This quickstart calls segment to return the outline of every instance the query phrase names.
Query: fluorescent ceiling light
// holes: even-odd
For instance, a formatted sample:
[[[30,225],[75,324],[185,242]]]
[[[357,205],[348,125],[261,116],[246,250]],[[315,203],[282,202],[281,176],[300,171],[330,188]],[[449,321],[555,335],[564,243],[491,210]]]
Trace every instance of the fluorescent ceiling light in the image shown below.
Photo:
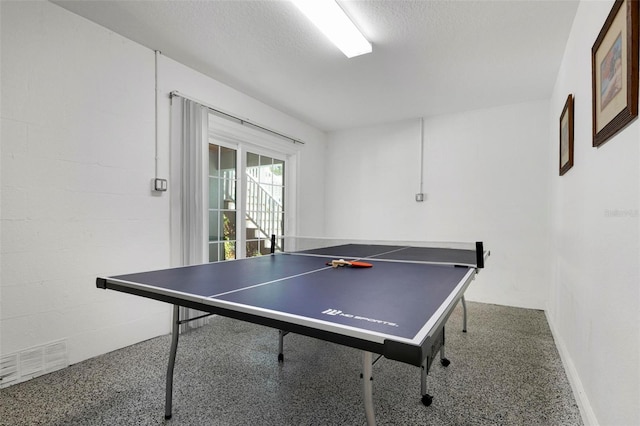
[[[291,0],[295,5],[349,58],[372,52],[372,45],[364,37],[335,0]]]

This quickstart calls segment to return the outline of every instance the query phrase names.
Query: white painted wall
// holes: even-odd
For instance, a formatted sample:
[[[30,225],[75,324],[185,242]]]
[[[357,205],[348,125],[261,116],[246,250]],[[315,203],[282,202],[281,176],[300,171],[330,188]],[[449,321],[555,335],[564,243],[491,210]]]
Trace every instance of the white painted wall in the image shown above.
[[[442,241],[483,241],[492,253],[486,268],[466,293],[470,300],[533,308],[544,308],[548,292],[549,274],[549,178],[547,165],[549,131],[548,102],[543,101],[427,118],[424,121],[424,189],[426,201],[418,204],[413,198],[420,188],[420,123],[418,119],[370,127],[329,133],[327,161],[327,235],[349,235],[360,238]]]
[[[0,2],[2,53],[1,167],[0,330],[0,354],[5,355],[60,339],[66,339],[71,364],[169,331],[169,305],[95,288],[95,277],[170,266],[170,192],[159,195],[151,192],[151,181],[155,173],[154,52],[48,2]],[[308,142],[299,148],[300,185],[309,190],[298,195],[298,232],[320,234],[323,228],[323,181],[317,177],[324,169],[324,134],[249,97],[161,56],[159,62],[158,174],[169,179],[169,91],[176,90]]]
[[[165,305],[96,289],[95,277],[102,274],[157,268],[167,265],[169,257],[168,198],[151,196],[150,181],[154,173],[154,58],[152,52],[103,29],[48,2],[1,2],[2,58],[2,122],[1,171],[2,175],[1,296],[0,338],[2,354],[12,353],[59,339],[66,339],[71,363],[166,332],[169,326],[168,309]]]
[[[549,148],[548,174],[555,175],[551,182],[553,222],[552,277],[547,314],[586,420],[589,424],[612,425],[640,425],[640,168],[640,124],[638,120],[599,148],[592,148],[591,48],[612,6],[612,1],[595,2],[583,1],[579,5],[551,101],[550,116],[551,124]],[[575,137],[574,166],[562,177],[558,177],[558,120],[567,97],[571,92],[575,97]]]

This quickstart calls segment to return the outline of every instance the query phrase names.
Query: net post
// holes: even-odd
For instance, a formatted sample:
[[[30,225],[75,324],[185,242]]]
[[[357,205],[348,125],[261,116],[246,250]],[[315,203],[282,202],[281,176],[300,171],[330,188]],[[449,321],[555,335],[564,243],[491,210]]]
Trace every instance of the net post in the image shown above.
[[[275,234],[272,234],[271,237],[271,244],[270,253],[273,254],[275,253],[275,248],[276,238]]]
[[[484,268],[484,255],[483,242],[479,241],[481,242],[476,242],[476,264],[477,268]]]

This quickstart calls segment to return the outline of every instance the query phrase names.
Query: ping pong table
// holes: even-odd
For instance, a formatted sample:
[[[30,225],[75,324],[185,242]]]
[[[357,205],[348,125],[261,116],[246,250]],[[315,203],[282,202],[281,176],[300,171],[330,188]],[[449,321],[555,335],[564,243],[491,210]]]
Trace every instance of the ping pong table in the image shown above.
[[[283,339],[289,331],[362,350],[363,397],[367,424],[375,425],[372,389],[374,354],[390,359],[420,367],[422,404],[429,406],[433,397],[427,393],[426,380],[431,364],[438,353],[443,366],[450,364],[444,353],[444,329],[446,321],[458,302],[462,301],[464,312],[463,331],[466,331],[467,318],[464,292],[484,264],[489,252],[484,250],[482,241],[465,248],[429,245],[384,243],[358,243],[330,245],[327,239],[319,243],[286,243],[295,249],[257,257],[108,277],[98,277],[96,283],[98,288],[114,290],[173,304],[172,337],[166,380],[165,419],[172,417],[173,373],[178,343],[179,325],[189,320],[180,318],[180,306],[279,329],[279,348],[278,361],[283,362]],[[338,259],[367,261],[371,268],[333,267],[330,262]],[[271,237],[272,247],[276,245],[275,237]]]

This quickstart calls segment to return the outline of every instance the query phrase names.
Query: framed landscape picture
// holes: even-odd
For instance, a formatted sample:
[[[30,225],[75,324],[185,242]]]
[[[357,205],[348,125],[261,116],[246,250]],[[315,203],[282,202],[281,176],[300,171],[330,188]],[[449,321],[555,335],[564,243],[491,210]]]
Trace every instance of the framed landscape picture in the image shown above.
[[[638,72],[639,52],[639,0],[616,0],[592,48],[592,98],[593,132],[593,146],[597,147],[601,145],[631,122],[638,114],[638,96],[639,76]]]
[[[560,176],[564,175],[573,165],[574,137],[574,118],[573,95],[570,94],[566,101],[560,117],[559,148],[559,172]]]

